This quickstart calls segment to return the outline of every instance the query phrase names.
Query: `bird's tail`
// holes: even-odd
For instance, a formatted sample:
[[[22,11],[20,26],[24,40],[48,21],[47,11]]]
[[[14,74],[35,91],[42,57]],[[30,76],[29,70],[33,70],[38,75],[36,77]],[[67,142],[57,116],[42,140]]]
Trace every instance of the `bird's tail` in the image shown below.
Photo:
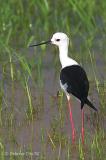
[[[87,98],[85,103],[90,106],[90,107],[96,111],[98,111],[96,107],[94,107],[94,106]]]

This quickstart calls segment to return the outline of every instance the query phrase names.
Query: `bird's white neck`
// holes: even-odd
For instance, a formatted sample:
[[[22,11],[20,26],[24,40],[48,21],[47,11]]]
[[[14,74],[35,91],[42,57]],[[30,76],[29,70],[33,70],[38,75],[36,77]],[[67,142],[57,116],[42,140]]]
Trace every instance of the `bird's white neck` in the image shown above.
[[[64,46],[59,46],[59,56],[62,67],[62,68],[73,65],[78,65],[78,63],[74,60],[68,56],[68,45],[62,45]]]

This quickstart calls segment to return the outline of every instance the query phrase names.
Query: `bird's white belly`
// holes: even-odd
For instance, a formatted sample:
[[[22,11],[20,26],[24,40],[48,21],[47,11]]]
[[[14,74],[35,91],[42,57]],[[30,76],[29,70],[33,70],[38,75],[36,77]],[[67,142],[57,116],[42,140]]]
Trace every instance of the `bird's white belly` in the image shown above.
[[[60,79],[60,85],[64,92],[67,93],[67,90],[68,86],[66,82],[64,85],[63,85]]]

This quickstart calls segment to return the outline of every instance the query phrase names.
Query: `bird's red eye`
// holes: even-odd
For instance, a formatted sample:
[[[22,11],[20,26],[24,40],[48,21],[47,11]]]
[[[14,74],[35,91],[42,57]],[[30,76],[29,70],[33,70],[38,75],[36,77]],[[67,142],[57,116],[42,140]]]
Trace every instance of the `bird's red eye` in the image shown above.
[[[56,41],[60,41],[60,39],[56,39]]]

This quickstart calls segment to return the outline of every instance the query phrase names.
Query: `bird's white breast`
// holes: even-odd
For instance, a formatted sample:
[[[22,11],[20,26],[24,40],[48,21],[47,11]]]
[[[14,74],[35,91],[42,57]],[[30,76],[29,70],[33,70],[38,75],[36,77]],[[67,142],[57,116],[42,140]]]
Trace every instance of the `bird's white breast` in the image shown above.
[[[60,60],[62,67],[62,68],[73,65],[78,65],[78,63],[74,60],[68,57],[64,57],[66,58],[60,56]]]

